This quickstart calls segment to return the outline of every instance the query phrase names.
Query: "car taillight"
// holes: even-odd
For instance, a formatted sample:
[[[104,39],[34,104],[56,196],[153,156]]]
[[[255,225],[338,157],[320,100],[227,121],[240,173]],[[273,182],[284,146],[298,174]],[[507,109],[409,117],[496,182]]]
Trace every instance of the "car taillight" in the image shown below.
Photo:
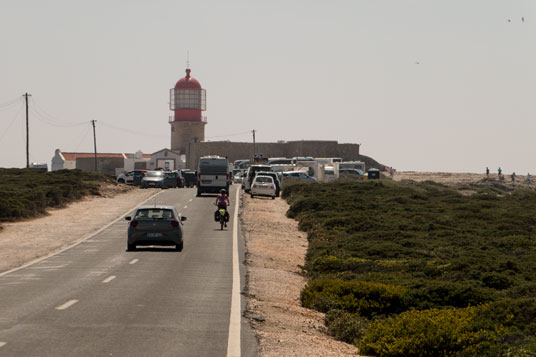
[[[254,183],[253,188],[256,188],[258,186],[255,184]]]
[[[177,227],[179,226],[179,222],[175,220],[173,220],[172,222],[171,220],[171,224],[173,227]]]
[[[275,188],[274,185],[271,185],[271,189],[274,189]]]
[[[138,221],[134,220],[132,222],[131,220],[130,226],[135,228],[138,224]]]

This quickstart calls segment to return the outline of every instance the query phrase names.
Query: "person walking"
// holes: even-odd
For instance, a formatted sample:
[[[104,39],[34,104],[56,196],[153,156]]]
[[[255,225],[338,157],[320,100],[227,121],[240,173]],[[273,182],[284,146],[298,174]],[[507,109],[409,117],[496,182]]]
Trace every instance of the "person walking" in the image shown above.
[[[511,177],[512,184],[513,183],[515,183],[515,176],[516,176],[515,172],[512,172]]]
[[[486,176],[489,177],[489,169],[490,168],[486,167]]]
[[[500,167],[499,166],[497,171],[498,173],[499,178],[500,177],[502,173],[502,171]]]

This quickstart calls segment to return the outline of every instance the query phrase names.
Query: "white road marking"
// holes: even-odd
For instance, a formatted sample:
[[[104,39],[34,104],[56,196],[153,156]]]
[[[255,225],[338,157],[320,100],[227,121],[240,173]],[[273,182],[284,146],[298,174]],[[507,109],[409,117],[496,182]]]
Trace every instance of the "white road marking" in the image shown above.
[[[130,264],[134,264],[138,262],[140,260],[138,259],[133,259],[133,260],[128,263]]]
[[[190,199],[189,202],[192,202],[193,200],[194,199]]]
[[[189,206],[185,205],[187,206],[184,206],[184,210],[185,209]]]
[[[233,219],[233,242],[232,257],[233,275],[232,286],[231,307],[228,339],[227,352],[227,356],[241,356],[241,312],[240,289],[239,259],[238,250],[238,216],[239,196],[240,190],[236,190],[236,194],[235,207]]]
[[[4,272],[0,273],[0,277],[7,275],[11,273],[25,268],[33,265],[37,263],[45,260],[54,256],[61,256],[61,252],[62,253],[90,239],[105,230],[109,227],[118,222],[124,219],[124,217],[133,211],[131,207],[130,209],[117,218],[100,229],[84,237],[71,245],[64,248],[58,251],[37,259],[21,266]],[[143,205],[150,200],[162,192],[158,192],[153,195],[140,204]]]
[[[0,342],[0,348],[6,345],[6,342]]]
[[[102,281],[102,283],[108,283],[117,277],[115,276],[111,276]]]
[[[77,303],[80,300],[71,300],[57,307],[56,306],[56,310],[64,310]]]
[[[60,269],[66,266],[68,264],[64,264],[62,265],[53,266],[49,266],[43,265],[45,266],[38,266],[32,267],[29,269],[51,269],[55,270]]]

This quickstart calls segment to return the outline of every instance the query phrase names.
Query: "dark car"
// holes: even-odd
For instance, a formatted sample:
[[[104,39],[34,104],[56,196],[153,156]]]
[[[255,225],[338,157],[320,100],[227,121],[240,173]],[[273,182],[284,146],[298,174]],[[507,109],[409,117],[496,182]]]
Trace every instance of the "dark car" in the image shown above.
[[[127,216],[124,220],[130,221],[127,234],[127,251],[135,250],[137,245],[144,245],[175,246],[175,250],[182,251],[183,247],[182,222],[186,220],[186,217],[179,216],[174,206],[153,206],[141,206],[137,208],[133,217]]]
[[[278,197],[280,196],[281,184],[279,179],[279,175],[275,172],[269,171],[257,171],[256,174],[256,176],[269,176],[273,178],[274,183],[276,187],[276,197]]]
[[[184,187],[193,187],[196,185],[197,177],[195,173],[196,172],[188,171],[184,171],[183,173],[184,183]]]

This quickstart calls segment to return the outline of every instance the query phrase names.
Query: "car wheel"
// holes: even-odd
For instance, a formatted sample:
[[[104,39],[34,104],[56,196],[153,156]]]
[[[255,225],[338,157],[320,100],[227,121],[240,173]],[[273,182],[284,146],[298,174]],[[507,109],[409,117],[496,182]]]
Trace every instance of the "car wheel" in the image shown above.
[[[251,196],[249,197],[254,198],[254,195],[252,194],[249,195]]]
[[[275,196],[272,196],[272,200],[276,199],[275,198]]]
[[[136,245],[134,244],[127,244],[127,251],[135,251],[136,249]]]
[[[180,242],[180,243],[176,245],[175,250],[180,252],[181,251],[183,250],[183,241]]]
[[[116,182],[123,184],[125,183],[125,180],[123,179],[118,179],[118,181]]]

